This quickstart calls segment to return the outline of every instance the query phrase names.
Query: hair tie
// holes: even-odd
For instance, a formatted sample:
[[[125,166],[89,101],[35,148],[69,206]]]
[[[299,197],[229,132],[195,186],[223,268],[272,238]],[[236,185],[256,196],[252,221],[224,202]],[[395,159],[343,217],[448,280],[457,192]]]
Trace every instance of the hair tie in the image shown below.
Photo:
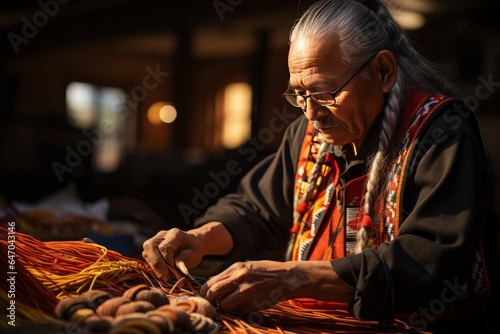
[[[362,227],[372,229],[374,226],[372,218],[368,215],[365,215],[362,217],[361,224]]]

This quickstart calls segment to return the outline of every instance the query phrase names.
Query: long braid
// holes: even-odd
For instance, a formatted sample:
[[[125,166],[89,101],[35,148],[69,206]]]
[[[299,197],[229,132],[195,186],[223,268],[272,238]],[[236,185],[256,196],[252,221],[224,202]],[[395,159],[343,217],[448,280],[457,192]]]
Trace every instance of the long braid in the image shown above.
[[[398,71],[396,81],[388,95],[387,102],[384,112],[381,127],[379,146],[369,170],[365,194],[363,198],[363,205],[364,213],[369,219],[362,220],[362,225],[357,235],[357,245],[355,251],[357,253],[370,244],[370,238],[375,234],[373,220],[375,213],[375,206],[378,199],[385,189],[387,178],[385,173],[387,164],[390,163],[393,153],[391,142],[396,130],[404,96],[404,84],[402,78],[402,70],[398,64]],[[370,0],[369,8],[374,10],[378,19],[384,27],[388,38],[392,43],[393,52],[402,51],[397,43],[407,44],[403,46],[409,46],[405,41],[406,38],[400,27],[394,21],[385,7],[379,4],[377,0]],[[412,48],[404,47],[405,51]]]
[[[364,214],[373,219],[376,201],[385,188],[386,182],[386,168],[392,156],[391,141],[394,135],[400,110],[398,106],[401,96],[401,89],[399,81],[397,79],[390,93],[387,101],[387,105],[384,111],[384,117],[382,121],[380,140],[377,152],[371,164],[366,185],[366,189],[363,206]],[[363,224],[357,234],[357,245],[354,253],[358,253],[369,244],[369,240],[374,232],[373,225],[374,224]],[[372,222],[371,218],[368,222]]]

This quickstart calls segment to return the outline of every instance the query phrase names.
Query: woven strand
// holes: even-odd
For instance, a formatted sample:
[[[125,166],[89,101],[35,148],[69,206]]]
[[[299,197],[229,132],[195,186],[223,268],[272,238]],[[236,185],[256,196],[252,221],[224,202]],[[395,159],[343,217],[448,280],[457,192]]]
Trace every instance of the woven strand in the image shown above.
[[[49,323],[64,327],[64,321],[56,317],[54,312],[59,303],[63,303],[56,313],[90,332],[111,333],[172,333],[177,326],[188,332],[209,333],[262,333],[266,334],[336,332],[351,333],[372,333],[401,332],[411,328],[399,320],[389,324],[359,321],[342,310],[320,310],[303,308],[288,302],[280,302],[272,308],[248,315],[236,312],[225,312],[215,308],[198,296],[199,286],[193,285],[177,271],[174,276],[181,278],[174,282],[159,282],[152,275],[147,265],[143,262],[125,257],[96,244],[77,242],[41,242],[27,235],[16,233],[16,269],[18,274],[16,284],[16,321],[21,325]],[[131,297],[118,300],[116,305],[108,313],[119,312],[117,316],[101,315],[102,310],[97,311],[102,303],[112,303],[111,299],[125,295]],[[0,293],[3,301],[7,297],[5,280],[0,283]],[[2,256],[6,255],[7,243],[3,238],[0,242]],[[262,320],[258,323],[252,322],[252,315]],[[0,227],[0,235],[4,235],[6,230]],[[7,271],[3,260],[1,270]],[[164,296],[152,296],[162,292]],[[126,307],[120,308],[123,303],[128,303]],[[155,297],[158,304],[152,303]]]

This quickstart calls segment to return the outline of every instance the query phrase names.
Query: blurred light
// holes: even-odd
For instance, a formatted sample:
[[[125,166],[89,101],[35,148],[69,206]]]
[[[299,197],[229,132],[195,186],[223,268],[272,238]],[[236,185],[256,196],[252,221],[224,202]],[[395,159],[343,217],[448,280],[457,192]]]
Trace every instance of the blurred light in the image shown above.
[[[170,105],[164,105],[160,108],[159,115],[160,120],[165,123],[170,123],[174,122],[177,116],[177,112],[174,106]]]
[[[87,129],[91,128],[95,123],[97,116],[97,112],[95,106],[97,95],[95,87],[90,84],[78,82],[71,82],[66,89],[66,95],[67,111],[70,123],[75,126],[80,128]]]
[[[93,129],[100,139],[98,140],[91,139],[93,146],[92,159],[95,170],[101,172],[111,172],[115,170],[119,167],[122,157],[125,138],[123,134],[128,132],[123,131],[126,125],[120,113],[124,111],[126,96],[125,92],[121,89],[117,87],[100,87],[89,83],[75,82],[71,82],[66,89],[67,112],[70,123],[78,127],[85,129]]]
[[[113,87],[102,87],[100,90],[98,98],[99,98],[98,104],[101,108],[101,112],[108,113],[108,116],[112,114],[116,114],[124,111],[126,104],[126,95],[122,89]]]
[[[167,103],[165,102],[157,102],[152,105],[149,108],[147,112],[147,118],[150,123],[154,125],[160,125],[162,122],[159,115],[160,109]]]
[[[169,103],[165,101],[159,101],[150,106],[147,113],[147,118],[150,123],[154,125],[160,125],[163,123],[171,123],[175,120],[177,116],[177,112],[174,106]]]
[[[246,83],[234,83],[227,86],[224,92],[224,111],[223,109],[224,118],[222,130],[222,136],[221,141],[224,148],[233,149],[237,147],[250,137],[251,131],[251,109],[252,91],[250,86]]]
[[[102,172],[112,172],[116,170],[119,166],[121,161],[121,152],[120,143],[116,140],[107,140],[102,143],[96,153],[94,162],[98,170]]]
[[[406,30],[416,30],[422,28],[425,24],[425,17],[421,14],[413,11],[401,10],[393,10],[392,13],[394,18],[401,27]]]

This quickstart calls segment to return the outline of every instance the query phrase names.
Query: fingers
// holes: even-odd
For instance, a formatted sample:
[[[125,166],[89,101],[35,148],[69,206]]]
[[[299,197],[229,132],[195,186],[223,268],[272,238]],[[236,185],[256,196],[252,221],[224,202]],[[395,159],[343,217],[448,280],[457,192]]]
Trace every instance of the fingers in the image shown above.
[[[218,298],[215,304],[223,311],[230,311],[238,308],[243,309],[248,303],[245,297],[240,291],[240,285],[234,281],[225,285],[225,291],[229,291]]]
[[[243,301],[240,291],[240,285],[235,281],[229,278],[221,280],[212,279],[208,281],[202,287],[200,291],[200,295],[205,297],[211,303],[218,306],[221,310],[228,311],[235,309],[240,306]]]
[[[175,255],[174,263],[176,267],[182,271],[180,267],[179,268],[179,263],[183,263],[186,267],[186,269],[188,268],[192,268],[198,265],[201,261],[203,255],[204,254],[200,253],[199,249],[194,249],[194,247],[190,248],[178,249]]]
[[[288,273],[286,265],[280,262],[264,261],[250,261],[244,262],[236,263],[220,274],[213,277],[205,283],[200,290],[200,295],[204,297],[224,311],[229,311],[237,309],[247,312],[273,307],[276,303],[287,299],[288,289],[284,281],[288,277]]]
[[[199,294],[204,297],[212,303],[215,304],[223,296],[234,291],[236,284],[233,284],[234,280],[229,277],[224,279],[217,277],[221,275],[217,275],[209,279],[200,289]]]
[[[182,236],[182,231],[178,229],[170,229],[172,230],[158,232],[155,236],[144,242],[142,255],[143,257],[159,280],[164,281],[168,280],[172,274],[168,268],[171,267],[175,267],[174,260],[174,256],[178,249],[183,246],[184,239]]]
[[[152,270],[155,276],[161,281],[167,281],[170,277],[170,273],[167,263],[159,251],[158,247],[162,240],[161,237],[156,236],[146,241],[143,245],[143,249],[142,256],[148,264]]]
[[[254,288],[248,281],[249,280],[247,267],[242,263],[235,263],[225,271],[209,279],[201,288],[199,293],[213,304],[218,306],[222,311],[228,311],[239,308],[241,309],[253,299],[252,292]]]

